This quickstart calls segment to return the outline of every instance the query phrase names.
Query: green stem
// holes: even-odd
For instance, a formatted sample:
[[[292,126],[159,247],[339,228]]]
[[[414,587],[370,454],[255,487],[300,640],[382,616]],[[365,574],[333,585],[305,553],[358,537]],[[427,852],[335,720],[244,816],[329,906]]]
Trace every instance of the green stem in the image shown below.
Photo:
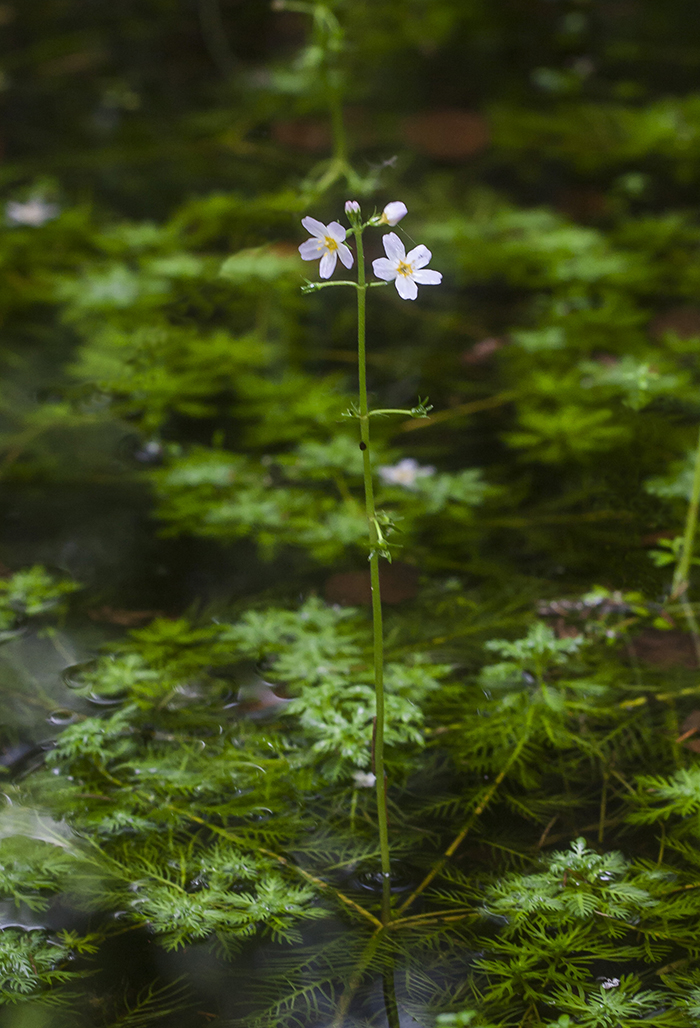
[[[370,921],[377,930],[382,930],[384,925],[370,912],[366,910],[355,901],[331,886],[326,882],[311,874],[288,859],[242,836],[237,835],[211,822],[171,804],[166,804],[167,809],[204,827],[209,831],[252,851],[260,853],[277,861],[280,865],[293,871],[322,890],[327,890],[333,893],[341,902],[364,918]]]
[[[383,669],[384,660],[382,614],[379,572],[378,538],[370,453],[370,426],[368,406],[366,375],[366,290],[364,254],[361,225],[354,229],[357,251],[358,279],[357,301],[358,333],[359,410],[366,512],[368,523],[370,547],[370,570],[372,605],[374,668],[376,703],[376,716],[374,746],[374,771],[376,778],[377,814],[381,860],[382,886],[382,923],[387,924],[390,919],[391,884],[384,760],[384,740],[385,718]]]
[[[470,815],[461,831],[447,848],[442,856],[399,908],[397,912],[399,917],[407,910],[440,872],[462,843],[476,821],[485,810],[513,765],[517,762],[523,749],[529,740],[534,708],[530,707],[526,715],[524,729],[519,741],[513,750],[508,760],[493,782]]]
[[[681,605],[691,634],[698,664],[700,667],[700,629],[692,606],[685,596],[681,601]]]
[[[603,781],[600,806],[598,837],[598,842],[602,845],[604,841],[604,835],[607,806],[607,794],[609,777],[607,771],[603,773]]]
[[[203,39],[213,61],[224,78],[230,78],[236,67],[236,60],[229,44],[224,27],[222,15],[218,0],[199,0],[199,13],[201,30]]]
[[[675,599],[687,591],[689,573],[691,564],[697,527],[698,509],[700,505],[700,434],[699,436],[695,457],[693,479],[691,495],[687,513],[685,529],[680,556],[675,571],[673,579],[671,598]]]
[[[368,941],[339,1002],[335,1016],[331,1024],[331,1028],[343,1028],[352,1000],[362,982],[363,975],[371,961],[382,939],[384,930],[380,927],[376,929]]]
[[[394,974],[394,962],[392,958],[389,970],[384,971],[383,978],[383,990],[385,1005],[385,1010],[387,1017],[388,1028],[400,1028],[400,1021],[395,989]]]
[[[347,138],[342,109],[342,92],[338,85],[332,81],[334,74],[333,70],[329,73],[327,85],[329,109],[331,122],[333,145],[333,157],[336,162],[346,165],[348,159]]]

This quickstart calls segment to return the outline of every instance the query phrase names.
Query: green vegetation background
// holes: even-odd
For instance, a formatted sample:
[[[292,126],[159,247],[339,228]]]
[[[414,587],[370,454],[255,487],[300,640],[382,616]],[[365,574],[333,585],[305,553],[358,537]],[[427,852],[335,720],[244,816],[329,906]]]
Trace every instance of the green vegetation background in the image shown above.
[[[696,763],[697,654],[680,605],[667,603],[674,547],[685,517],[700,413],[700,86],[700,10],[678,0],[397,0],[270,4],[250,0],[28,0],[0,3],[2,51],[0,502],[5,777],[9,807],[0,819],[5,911],[0,953],[4,1025],[194,1023],[328,1024],[339,1008],[350,1024],[382,1016],[374,982],[397,969],[399,1008],[421,1022],[481,1026],[695,1024],[700,1006],[696,889],[700,778]],[[350,197],[370,211],[398,198],[409,206],[405,238],[428,244],[444,284],[408,306],[389,290],[370,294],[369,383],[377,407],[410,407],[427,394],[435,410],[429,419],[378,422],[376,464],[387,468],[408,457],[433,470],[406,487],[380,476],[379,501],[400,528],[386,573],[391,814],[399,906],[466,826],[468,841],[423,891],[411,923],[369,946],[376,853],[371,797],[354,775],[370,772],[372,708],[360,459],[352,421],[341,417],[354,398],[354,323],[342,291],[302,297],[301,217],[337,218]],[[150,939],[176,954],[209,954],[207,984],[179,977]],[[26,914],[49,909],[43,929]]]

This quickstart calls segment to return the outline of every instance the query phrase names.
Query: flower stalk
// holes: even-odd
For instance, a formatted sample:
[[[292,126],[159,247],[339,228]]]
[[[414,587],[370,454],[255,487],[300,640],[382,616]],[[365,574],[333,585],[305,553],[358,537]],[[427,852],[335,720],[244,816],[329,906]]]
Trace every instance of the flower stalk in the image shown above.
[[[367,289],[363,243],[363,225],[358,222],[352,226],[356,244],[358,286],[357,293],[358,356],[360,444],[363,455],[363,472],[366,514],[368,523],[370,550],[370,568],[373,632],[373,646],[376,711],[374,742],[374,773],[376,777],[377,817],[378,823],[382,885],[382,923],[387,925],[391,916],[391,886],[386,793],[386,778],[384,764],[385,705],[384,698],[384,653],[381,596],[379,573],[379,552],[380,542],[374,498],[370,444],[370,416],[368,406],[366,371],[366,297]]]
[[[692,637],[697,660],[700,665],[700,631],[694,611],[688,596],[688,592],[690,569],[693,562],[693,555],[697,530],[698,514],[700,506],[700,435],[699,433],[695,456],[691,492],[686,517],[684,533],[673,577],[670,600],[679,600]]]
[[[304,261],[319,261],[320,282],[306,281],[301,292],[310,292],[332,286],[352,286],[356,289],[357,307],[359,403],[345,414],[360,421],[360,446],[363,456],[363,476],[366,516],[368,529],[373,635],[373,655],[376,710],[372,743],[372,772],[376,789],[377,811],[382,886],[381,925],[385,927],[391,923],[391,878],[387,802],[387,786],[384,756],[385,734],[384,649],[379,564],[380,556],[390,557],[385,536],[391,528],[391,516],[375,510],[370,441],[370,417],[398,414],[425,419],[432,408],[423,400],[410,410],[387,408],[369,411],[366,372],[366,301],[368,288],[393,281],[400,297],[405,300],[415,300],[418,294],[417,285],[438,285],[442,277],[440,273],[426,268],[433,255],[421,244],[407,253],[396,233],[383,236],[383,244],[387,257],[373,261],[373,272],[380,282],[367,282],[362,234],[367,227],[394,226],[407,214],[406,204],[395,200],[386,205],[381,215],[375,213],[364,223],[359,201],[348,200],[344,207],[356,245],[357,281],[330,280],[339,261],[349,270],[355,260],[346,242],[347,230],[338,222],[323,223],[308,215],[301,221],[311,237],[299,246],[299,253]],[[379,468],[382,477],[403,476],[395,480],[411,487],[417,476],[434,473],[432,467],[421,468],[409,458],[397,469]],[[355,822],[356,792],[351,805],[351,824]],[[396,1011],[392,1014],[388,1003],[387,1008],[390,1023],[398,1018]],[[386,986],[393,993],[393,984]]]
[[[671,599],[676,599],[682,596],[686,598],[689,576],[693,553],[697,528],[698,512],[700,505],[700,437],[699,435],[695,456],[692,486],[683,539],[678,561],[675,569],[672,586]]]

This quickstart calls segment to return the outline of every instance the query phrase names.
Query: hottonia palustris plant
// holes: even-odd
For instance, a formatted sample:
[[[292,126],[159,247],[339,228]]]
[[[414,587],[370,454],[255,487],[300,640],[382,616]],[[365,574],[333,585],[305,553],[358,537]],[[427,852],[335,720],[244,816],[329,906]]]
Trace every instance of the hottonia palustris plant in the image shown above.
[[[371,286],[383,286],[393,281],[400,298],[414,301],[418,294],[418,285],[439,285],[442,279],[441,273],[426,268],[433,254],[422,244],[407,252],[399,236],[392,231],[383,235],[383,244],[386,256],[373,261],[373,273],[379,281],[367,283],[362,233],[369,227],[394,226],[407,214],[407,206],[398,200],[387,204],[381,215],[375,214],[365,222],[358,201],[346,201],[345,209],[355,240],[357,264],[357,281],[341,280],[307,284],[303,291],[308,292],[331,286],[350,286],[356,290],[357,302],[359,403],[347,414],[358,419],[360,426],[360,448],[363,454],[365,505],[368,529],[374,648],[374,674],[376,705],[373,746],[373,772],[376,777],[377,812],[382,876],[382,921],[385,925],[390,919],[391,887],[384,760],[385,709],[384,705],[382,612],[379,573],[379,558],[392,559],[387,542],[392,527],[391,516],[375,509],[371,450],[370,421],[372,416],[395,414],[425,417],[429,408],[421,401],[414,409],[369,409],[366,376],[366,293]],[[312,237],[298,247],[303,260],[320,260],[319,272],[322,279],[330,279],[339,259],[346,269],[353,268],[354,257],[346,242],[347,231],[337,220],[325,225],[312,217],[304,217],[302,224]]]

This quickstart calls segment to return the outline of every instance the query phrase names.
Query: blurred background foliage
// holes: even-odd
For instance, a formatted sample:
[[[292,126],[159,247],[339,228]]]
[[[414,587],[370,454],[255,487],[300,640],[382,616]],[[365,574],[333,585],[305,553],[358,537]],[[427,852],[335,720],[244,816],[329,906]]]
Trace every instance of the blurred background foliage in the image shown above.
[[[313,5],[216,0],[119,4],[33,1],[2,6],[5,228],[2,234],[4,560],[10,567],[39,558],[99,585],[109,602],[151,606],[164,585],[177,602],[253,581],[319,580],[312,561],[361,568],[361,522],[348,494],[358,479],[344,453],[326,451],[353,388],[352,326],[342,298],[299,296],[298,218],[309,211],[331,218],[352,190],[370,207],[400,194],[413,213],[411,232],[428,242],[445,274],[444,287],[409,310],[397,300],[372,297],[372,390],[380,406],[409,406],[428,393],[436,411],[432,421],[383,424],[384,464],[407,454],[444,474],[480,473],[489,488],[443,484],[441,509],[426,511],[414,489],[389,498],[402,511],[405,557],[426,571],[450,568],[503,579],[511,574],[659,590],[662,582],[644,550],[653,534],[677,529],[672,485],[658,485],[692,445],[697,416],[695,343],[699,330],[696,181],[700,167],[700,95],[694,91],[700,54],[694,5],[554,0]],[[208,544],[251,534],[265,556],[276,550],[284,565],[251,571],[252,550]],[[165,543],[156,535],[152,487],[159,514],[180,542]]]

